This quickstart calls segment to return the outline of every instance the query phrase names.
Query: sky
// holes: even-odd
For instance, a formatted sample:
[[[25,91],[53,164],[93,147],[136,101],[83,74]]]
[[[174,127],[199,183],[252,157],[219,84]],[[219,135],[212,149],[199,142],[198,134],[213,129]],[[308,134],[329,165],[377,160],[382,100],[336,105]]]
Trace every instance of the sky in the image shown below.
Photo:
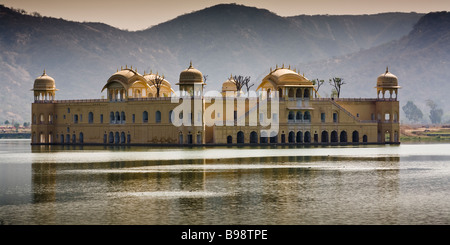
[[[217,0],[75,0],[0,0],[0,4],[10,7],[23,9],[29,13],[37,12],[44,16],[59,18],[74,21],[101,22],[122,29],[133,31],[142,30],[175,18],[181,15],[189,13],[222,3],[233,3],[266,9],[281,16],[310,15],[324,14],[335,15],[348,14],[352,15],[363,14],[373,14],[387,12],[412,12],[425,13],[437,11],[450,11],[450,0],[240,0],[229,1]]]

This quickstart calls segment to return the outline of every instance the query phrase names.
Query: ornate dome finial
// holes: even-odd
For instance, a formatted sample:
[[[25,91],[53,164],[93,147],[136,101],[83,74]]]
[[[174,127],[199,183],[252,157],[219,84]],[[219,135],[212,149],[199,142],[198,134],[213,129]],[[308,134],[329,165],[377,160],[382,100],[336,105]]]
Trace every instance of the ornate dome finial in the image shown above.
[[[389,71],[388,70],[388,65],[386,68],[386,73],[385,71],[386,75]]]
[[[189,69],[193,68],[192,63],[192,59],[190,62]]]
[[[46,75],[46,71],[44,67],[43,74],[44,75]]]

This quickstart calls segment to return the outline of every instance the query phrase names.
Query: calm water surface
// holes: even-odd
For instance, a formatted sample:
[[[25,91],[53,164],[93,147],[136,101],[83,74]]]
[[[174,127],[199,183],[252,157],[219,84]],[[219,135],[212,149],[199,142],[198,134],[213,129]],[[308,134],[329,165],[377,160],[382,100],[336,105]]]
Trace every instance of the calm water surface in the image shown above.
[[[228,225],[247,224],[251,225],[344,224],[450,224],[450,144],[404,144],[393,146],[275,147],[209,148],[182,148],[46,146],[30,146],[30,140],[0,140],[0,224],[88,224],[203,225]]]

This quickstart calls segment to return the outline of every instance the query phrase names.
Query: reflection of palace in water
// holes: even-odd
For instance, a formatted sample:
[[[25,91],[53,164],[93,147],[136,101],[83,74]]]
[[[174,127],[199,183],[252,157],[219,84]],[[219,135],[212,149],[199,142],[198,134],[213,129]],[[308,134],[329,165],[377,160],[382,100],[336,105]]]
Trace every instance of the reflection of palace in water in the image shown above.
[[[399,143],[399,125],[398,78],[387,70],[378,77],[376,84],[377,98],[320,98],[313,83],[295,70],[283,66],[274,68],[263,78],[256,91],[259,95],[251,97],[236,88],[236,82],[231,78],[222,83],[222,93],[210,99],[203,90],[205,84],[203,74],[191,65],[180,73],[178,85],[180,92],[176,94],[170,82],[158,74],[148,73],[140,74],[131,68],[120,69],[108,79],[102,90],[107,90],[107,99],[75,100],[55,100],[56,91],[55,80],[45,73],[34,81],[34,103],[32,103],[32,144],[100,144],[125,145],[130,144],[167,145],[270,144],[370,144]],[[188,114],[177,109],[189,99]],[[266,119],[277,126],[276,131],[270,131]],[[173,119],[188,122],[181,125],[174,125]],[[267,114],[263,114],[261,104],[266,104]],[[278,110],[273,106],[275,100]],[[223,125],[213,123],[221,121]]]

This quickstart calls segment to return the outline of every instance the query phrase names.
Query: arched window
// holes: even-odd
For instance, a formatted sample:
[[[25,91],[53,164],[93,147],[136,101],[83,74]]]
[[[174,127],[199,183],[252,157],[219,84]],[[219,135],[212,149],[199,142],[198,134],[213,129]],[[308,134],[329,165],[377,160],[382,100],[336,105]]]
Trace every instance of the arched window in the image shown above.
[[[125,123],[126,121],[125,113],[123,110],[121,113],[121,123]]]
[[[296,142],[298,143],[302,143],[303,141],[303,135],[301,131],[298,131],[296,135]]]
[[[160,123],[161,121],[161,113],[159,110],[155,112],[155,119],[156,123]]]
[[[84,135],[81,131],[79,135],[79,141],[80,143],[84,143]]]
[[[115,118],[116,123],[120,123],[121,119],[120,115],[118,111],[116,111]]]
[[[250,134],[250,143],[258,143],[258,136],[256,132],[254,131],[253,130]]]
[[[237,143],[244,143],[244,133],[241,131],[240,130],[237,134]]]
[[[386,131],[384,136],[385,140],[385,142],[391,142],[391,136],[389,131]]]
[[[294,111],[289,111],[288,118],[288,120],[294,120],[294,116],[295,117]]]
[[[302,94],[302,90],[298,88],[296,90],[296,98],[299,99],[303,96],[301,96]]]
[[[76,136],[74,133],[72,136],[72,143],[75,144],[76,142]]]
[[[338,135],[336,131],[332,131],[331,134],[330,141],[333,142],[338,142]]]
[[[39,136],[40,140],[39,138],[39,143],[45,143],[45,136],[43,132],[40,132]]]
[[[94,115],[93,117],[93,112],[89,112],[88,117],[88,123],[91,124],[93,123],[94,117],[93,119]]]
[[[302,97],[306,98],[309,98],[309,89],[305,89],[304,92],[304,96]]]
[[[114,112],[110,112],[110,122],[112,125],[115,121],[115,119]]]
[[[78,122],[78,116],[76,113],[74,116],[74,123],[77,124]]]
[[[116,132],[115,135],[115,142],[117,145],[120,141],[120,136],[119,132]]]
[[[149,112],[145,111],[143,113],[143,123],[147,123],[148,121],[148,113]]]
[[[125,143],[126,138],[125,137],[125,133],[123,132],[121,132],[120,143],[123,144]]]
[[[48,135],[48,143],[53,143],[53,134],[51,131]]]
[[[352,136],[352,142],[359,142],[359,135],[358,131],[354,130],[356,131],[353,131]]]
[[[311,117],[309,110],[308,112],[307,110],[304,114],[304,120],[306,121],[310,121]]]
[[[260,143],[268,143],[268,137],[267,132],[268,131],[265,130],[261,131],[260,139]]]
[[[294,89],[293,88],[289,88],[288,96],[289,98],[293,98],[294,96]]]
[[[328,132],[326,131],[322,131],[321,140],[322,143],[328,143]]]
[[[39,120],[39,124],[44,124],[45,121],[44,114],[40,114]]]
[[[227,144],[232,144],[232,136],[230,135],[228,136],[227,137]]]
[[[109,142],[110,144],[114,143],[114,136],[113,132],[110,132],[109,135]]]
[[[347,142],[347,135],[346,131],[341,131],[340,136],[340,142]]]
[[[199,132],[198,131],[197,138],[197,144],[201,144],[202,142],[202,134]]]
[[[367,135],[363,135],[363,141],[364,143],[368,142],[368,138]]]
[[[295,143],[295,133],[292,131],[290,131],[288,137],[288,142],[291,143]]]
[[[302,112],[301,111],[297,111],[296,116],[296,120],[298,121],[302,120]]]
[[[306,131],[304,135],[304,142],[306,143],[310,143],[311,141],[311,136],[309,131]]]

